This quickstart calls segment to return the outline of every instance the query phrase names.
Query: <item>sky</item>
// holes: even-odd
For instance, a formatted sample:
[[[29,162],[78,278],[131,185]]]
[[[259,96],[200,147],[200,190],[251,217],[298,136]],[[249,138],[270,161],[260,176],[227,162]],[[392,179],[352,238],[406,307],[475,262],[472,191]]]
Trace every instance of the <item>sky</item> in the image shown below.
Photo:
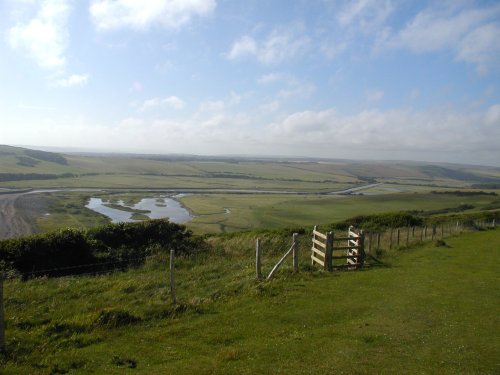
[[[500,166],[500,1],[442,0],[438,1],[406,0],[240,0],[0,0],[0,144],[57,147],[76,150],[167,154],[293,156],[358,159],[437,161]]]

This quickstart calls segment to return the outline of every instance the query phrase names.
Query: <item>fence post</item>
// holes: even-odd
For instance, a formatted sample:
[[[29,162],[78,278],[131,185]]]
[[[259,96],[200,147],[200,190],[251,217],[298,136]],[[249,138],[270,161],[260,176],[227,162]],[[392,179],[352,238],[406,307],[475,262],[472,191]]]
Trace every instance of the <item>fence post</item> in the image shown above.
[[[256,241],[256,275],[257,279],[260,279],[262,277],[261,270],[261,263],[260,244],[260,238],[257,238]]]
[[[406,240],[406,247],[408,247],[409,243],[409,239],[410,227],[407,227]]]
[[[172,302],[175,306],[176,302],[176,298],[175,283],[174,270],[175,252],[174,250],[170,250],[170,290],[171,294]]]
[[[495,219],[493,219],[492,223],[492,227],[495,228],[496,228]]]
[[[0,352],[4,351],[5,347],[5,342],[4,323],[4,314],[3,293],[3,275],[0,271]]]
[[[442,223],[441,226],[441,239],[445,238],[444,237],[444,223]]]
[[[393,235],[393,228],[391,228],[390,233],[389,248],[390,249],[392,249]]]
[[[397,245],[399,248],[400,240],[400,230],[398,227],[397,232]]]
[[[372,247],[372,233],[371,230],[368,234],[369,240],[368,253],[371,253]]]
[[[380,249],[380,232],[377,232],[377,245],[376,254],[379,255]]]
[[[427,225],[425,225],[424,228],[424,240],[427,240]]]
[[[261,266],[260,257],[260,238],[257,238],[255,241],[255,273],[257,277],[257,279],[260,279],[262,276]]]
[[[364,245],[365,238],[365,234],[363,230],[360,230],[359,237],[359,243],[360,247],[359,251],[360,255],[360,264],[362,268],[364,266],[366,254],[365,253],[365,243]]]
[[[420,242],[424,241],[423,240],[423,233],[424,229],[423,227],[419,227],[421,228],[420,233]]]
[[[436,232],[436,224],[433,224],[432,227],[432,241],[434,241],[434,239]]]
[[[299,270],[299,260],[298,256],[299,250],[297,240],[298,233],[293,233],[293,268],[294,272],[298,272]]]
[[[333,250],[334,234],[333,232],[328,232],[327,235],[326,245],[325,254],[325,260],[324,269],[327,271],[332,271],[333,266],[332,257]]]

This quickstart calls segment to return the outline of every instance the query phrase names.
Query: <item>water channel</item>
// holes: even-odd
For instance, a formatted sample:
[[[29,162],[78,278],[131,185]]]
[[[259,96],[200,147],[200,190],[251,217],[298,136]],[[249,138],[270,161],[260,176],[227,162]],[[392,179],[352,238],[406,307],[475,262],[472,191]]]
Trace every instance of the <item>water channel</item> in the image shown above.
[[[167,218],[172,222],[182,224],[187,222],[192,219],[192,217],[187,209],[180,204],[177,200],[165,197],[158,197],[154,198],[142,198],[139,202],[134,205],[125,205],[124,201],[112,202],[129,209],[149,211],[149,212],[142,213],[152,219],[163,218]],[[100,198],[92,197],[85,207],[109,217],[113,223],[122,222],[129,222],[140,221],[132,218],[133,212],[118,209],[106,206],[111,203]]]

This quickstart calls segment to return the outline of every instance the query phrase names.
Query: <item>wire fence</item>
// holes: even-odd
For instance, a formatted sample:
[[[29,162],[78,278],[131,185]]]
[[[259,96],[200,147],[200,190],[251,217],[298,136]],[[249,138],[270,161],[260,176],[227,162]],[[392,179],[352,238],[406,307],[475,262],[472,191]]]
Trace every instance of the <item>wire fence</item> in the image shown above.
[[[375,254],[380,256],[383,252],[410,246],[428,241],[443,241],[445,238],[469,231],[483,230],[496,227],[495,219],[490,220],[478,220],[456,221],[451,221],[428,225],[420,226],[411,226],[392,228],[382,231],[365,231],[365,249],[368,254]]]

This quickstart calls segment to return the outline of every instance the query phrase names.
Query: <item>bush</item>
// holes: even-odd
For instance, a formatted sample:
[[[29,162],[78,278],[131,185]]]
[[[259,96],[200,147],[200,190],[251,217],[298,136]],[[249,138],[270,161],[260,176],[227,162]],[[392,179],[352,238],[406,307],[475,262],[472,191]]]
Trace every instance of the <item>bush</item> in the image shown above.
[[[29,273],[36,275],[46,274],[42,270],[74,267],[83,264],[95,263],[96,259],[83,231],[75,229],[64,229],[56,232],[40,235],[36,235],[23,238],[0,241],[0,260],[4,261],[9,267],[25,275]],[[72,274],[74,270],[67,270],[50,271],[50,275],[57,275]]]
[[[419,226],[423,225],[423,219],[408,212],[398,212],[396,213],[389,213],[373,215],[360,215],[332,225],[332,229],[347,230],[351,225],[357,228],[361,228],[367,230],[382,230],[388,228],[392,228],[412,226]]]
[[[195,237],[183,226],[160,219],[141,222],[112,224],[87,230],[73,229],[66,229],[55,232],[14,239],[0,241],[0,270],[11,275],[20,273],[23,277],[44,276],[55,276],[99,272],[136,265],[142,264],[146,256],[161,249],[167,250],[174,249],[178,255],[186,255],[203,249],[205,245],[203,239]]]

